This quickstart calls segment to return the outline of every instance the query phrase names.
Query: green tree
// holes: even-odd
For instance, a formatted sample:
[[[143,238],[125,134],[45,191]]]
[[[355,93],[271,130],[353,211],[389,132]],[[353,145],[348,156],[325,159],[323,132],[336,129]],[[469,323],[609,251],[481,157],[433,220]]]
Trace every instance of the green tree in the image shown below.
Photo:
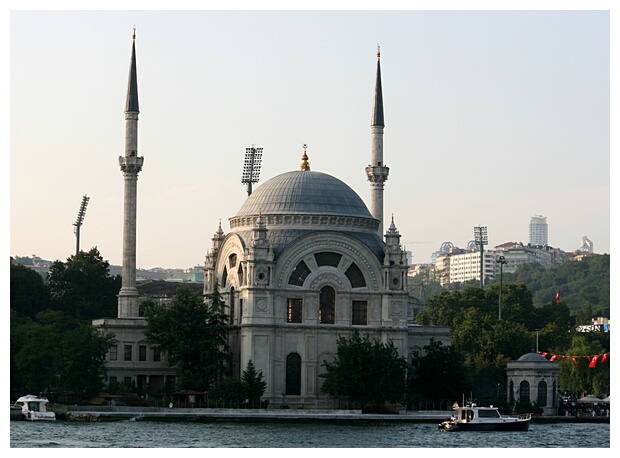
[[[200,295],[181,284],[170,306],[160,305],[149,299],[143,302],[147,326],[145,333],[148,344],[167,353],[169,364],[177,367],[177,383],[179,388],[206,391],[217,385],[228,372],[229,355],[227,316],[224,312],[224,304],[217,290],[217,284],[207,304]]]
[[[41,276],[31,269],[19,264],[11,264],[10,269],[10,308],[14,310],[21,315],[27,316],[33,318],[41,311],[48,309],[50,305],[49,296],[49,292]]]
[[[464,357],[455,350],[453,346],[445,346],[431,338],[429,344],[423,348],[425,355],[414,360],[409,392],[410,397],[420,397],[426,400],[433,401],[456,400],[460,399],[463,393],[469,393],[471,389],[471,379],[464,363]]]
[[[15,374],[11,374],[11,392],[20,391],[34,393],[72,394],[87,397],[97,394],[102,390],[105,373],[105,357],[113,337],[111,334],[103,335],[93,328],[90,324],[80,323],[58,311],[45,311],[37,315],[37,321],[26,319],[12,321],[11,357]]]
[[[250,406],[257,407],[260,405],[260,399],[266,389],[267,384],[263,379],[263,375],[262,371],[257,371],[251,359],[249,361],[242,375],[242,381]]]
[[[367,336],[362,338],[356,329],[350,338],[339,337],[337,344],[337,353],[333,362],[323,362],[326,372],[320,375],[324,380],[322,387],[322,392],[334,398],[348,397],[349,400],[360,405],[364,409],[369,406],[384,406],[386,402],[391,403],[399,403],[404,401],[406,392],[406,383],[407,363],[405,358],[400,356],[396,348],[391,341],[386,344],[380,343],[377,339],[372,340]]]
[[[598,336],[585,333],[579,333],[573,337],[571,346],[566,353],[567,358],[560,362],[560,385],[563,390],[567,390],[574,393],[603,395],[602,394],[610,394],[610,363],[599,364],[599,360],[593,368],[589,367],[590,361],[585,357],[599,355],[602,360],[602,355],[609,352],[609,347],[603,347]],[[575,362],[569,357],[574,356]]]
[[[50,268],[48,279],[53,309],[63,311],[70,315],[82,320],[90,320],[100,318],[117,316],[117,295],[121,285],[121,277],[109,277],[109,263],[103,259],[96,247],[87,252],[82,251],[68,258],[66,263],[55,261]]]

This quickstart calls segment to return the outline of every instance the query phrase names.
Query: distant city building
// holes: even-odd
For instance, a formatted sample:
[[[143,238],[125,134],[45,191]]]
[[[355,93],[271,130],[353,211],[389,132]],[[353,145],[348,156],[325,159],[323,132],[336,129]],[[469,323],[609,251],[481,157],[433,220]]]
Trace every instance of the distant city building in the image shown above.
[[[593,244],[593,242],[589,240],[587,236],[583,236],[582,239],[582,243],[578,250],[579,251],[587,253],[594,253]]]
[[[536,215],[531,217],[529,229],[529,245],[548,245],[548,227],[546,217],[540,215]]]
[[[503,268],[505,272],[514,273],[518,265],[530,263],[538,263],[547,268],[563,264],[566,259],[565,252],[557,248],[554,248],[547,245],[540,246],[526,245],[522,243],[512,242],[508,242],[494,247],[496,252],[504,256],[506,263]]]
[[[461,283],[473,280],[480,281],[480,251],[471,249],[467,250],[453,248],[448,254],[437,257],[435,264],[440,283],[443,287],[448,284]],[[495,278],[496,270],[496,253],[491,250],[484,251],[483,275],[486,280],[491,280]]]
[[[500,275],[500,267],[496,260],[503,255],[506,262],[502,268],[504,273],[514,273],[519,264],[537,263],[542,265],[546,268],[563,264],[567,258],[566,253],[559,249],[548,246],[539,246],[525,245],[519,242],[507,242],[484,252],[483,273],[485,280],[491,280]],[[434,265],[436,273],[436,277],[442,286],[475,280],[480,281],[480,251],[469,242],[467,250],[452,246],[447,250],[435,252],[436,256]]]
[[[438,257],[447,255],[450,251],[451,249],[455,248],[455,247],[453,243],[448,241],[449,242],[443,242],[439,250],[432,253],[430,261],[431,264],[435,264],[437,256]]]

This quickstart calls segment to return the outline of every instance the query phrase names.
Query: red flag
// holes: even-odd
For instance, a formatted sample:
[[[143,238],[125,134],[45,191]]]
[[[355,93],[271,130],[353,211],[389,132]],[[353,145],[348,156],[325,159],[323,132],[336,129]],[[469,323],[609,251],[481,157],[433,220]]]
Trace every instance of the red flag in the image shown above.
[[[595,368],[597,362],[599,357],[599,355],[595,355],[591,360],[589,366],[589,368]]]
[[[558,355],[557,354],[553,354],[549,361],[554,361],[557,357]]]
[[[556,294],[556,303],[559,304],[560,304],[560,290],[558,290]]]
[[[608,354],[603,354],[603,356],[601,362],[602,363],[607,363],[608,361]]]
[[[570,357],[577,367],[579,367],[579,365],[577,361],[577,358],[574,356],[570,356]]]

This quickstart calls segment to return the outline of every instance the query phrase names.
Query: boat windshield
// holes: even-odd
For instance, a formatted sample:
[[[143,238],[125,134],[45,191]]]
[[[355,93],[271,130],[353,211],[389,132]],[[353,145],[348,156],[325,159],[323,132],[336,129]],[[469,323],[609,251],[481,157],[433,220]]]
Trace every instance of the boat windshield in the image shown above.
[[[499,412],[498,411],[493,409],[494,410],[488,409],[490,410],[483,409],[485,410],[479,410],[478,414],[480,418],[499,418],[500,416]]]
[[[28,409],[31,411],[39,411],[40,409],[40,403],[36,402],[29,402],[28,405]]]

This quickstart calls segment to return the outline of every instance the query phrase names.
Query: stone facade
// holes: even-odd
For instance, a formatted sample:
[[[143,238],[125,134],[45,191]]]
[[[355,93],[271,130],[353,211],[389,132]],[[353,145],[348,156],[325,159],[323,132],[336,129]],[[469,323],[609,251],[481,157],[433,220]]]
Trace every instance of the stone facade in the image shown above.
[[[558,393],[559,385],[559,371],[558,362],[549,360],[537,353],[529,353],[522,356],[516,361],[507,362],[507,370],[508,389],[507,396],[509,401],[535,403],[543,409],[543,415],[557,416],[559,401]]]

